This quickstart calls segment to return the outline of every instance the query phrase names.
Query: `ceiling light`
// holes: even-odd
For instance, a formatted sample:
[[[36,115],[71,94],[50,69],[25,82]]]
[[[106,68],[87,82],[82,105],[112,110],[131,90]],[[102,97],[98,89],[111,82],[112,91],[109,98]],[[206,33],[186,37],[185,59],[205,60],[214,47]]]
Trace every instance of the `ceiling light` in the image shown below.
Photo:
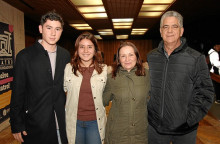
[[[99,29],[96,31],[102,32],[100,31],[107,32],[112,32],[112,29]]]
[[[132,32],[131,35],[144,35],[146,33],[144,32]]]
[[[136,28],[132,29],[132,31],[147,31],[149,29],[145,28]]]
[[[70,26],[71,26],[78,30],[92,30],[92,28],[87,24],[70,24]]]
[[[145,32],[140,31],[136,32],[138,31],[132,31],[131,33],[132,35],[137,34],[144,34]]]
[[[114,28],[117,29],[130,29],[132,25],[133,19],[134,18],[127,18],[123,19],[112,19]]]
[[[96,39],[101,39],[103,38],[99,35],[94,35]]]
[[[162,11],[166,10],[169,5],[142,5],[142,7],[140,11]]]
[[[129,25],[129,26],[133,24],[131,23],[113,23],[114,26],[125,25]]]
[[[116,35],[116,38],[119,39],[128,39],[128,35]]]
[[[81,26],[90,26],[87,24],[70,24],[70,26],[76,27]]]
[[[97,32],[101,35],[114,35],[113,32]]]
[[[123,19],[112,19],[112,22],[133,22],[133,18],[125,18]]]
[[[98,30],[97,30],[100,35],[114,35],[112,29],[100,29]]]
[[[78,7],[78,9],[81,13],[85,13],[98,12],[105,12],[105,10],[104,6],[95,6],[93,7]]]
[[[132,29],[131,35],[144,35],[148,29],[144,28],[134,28],[136,29]]]
[[[73,4],[77,6],[84,5],[103,5],[102,0],[70,0]]]
[[[153,4],[151,3],[156,4],[168,4],[173,2],[176,0],[144,0],[143,4]]]
[[[130,29],[131,28],[131,24],[130,26],[114,26],[115,29]]]
[[[139,17],[158,17],[163,13],[161,12],[139,12],[138,18]]]
[[[73,27],[76,28],[78,30],[92,30],[92,28],[90,27]]]
[[[105,13],[91,13],[87,14],[83,14],[85,18],[107,18],[107,14]]]

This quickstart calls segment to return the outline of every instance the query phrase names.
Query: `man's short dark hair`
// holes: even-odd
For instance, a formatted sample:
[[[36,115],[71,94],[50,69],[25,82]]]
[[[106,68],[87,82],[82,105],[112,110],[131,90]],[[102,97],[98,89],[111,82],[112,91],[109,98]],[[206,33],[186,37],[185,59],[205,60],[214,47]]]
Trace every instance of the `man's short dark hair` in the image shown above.
[[[61,25],[63,29],[64,22],[62,17],[57,13],[56,12],[55,10],[51,11],[50,11],[45,14],[41,17],[40,24],[41,25],[43,26],[44,22],[45,24],[47,20],[55,21],[59,21],[61,24]]]

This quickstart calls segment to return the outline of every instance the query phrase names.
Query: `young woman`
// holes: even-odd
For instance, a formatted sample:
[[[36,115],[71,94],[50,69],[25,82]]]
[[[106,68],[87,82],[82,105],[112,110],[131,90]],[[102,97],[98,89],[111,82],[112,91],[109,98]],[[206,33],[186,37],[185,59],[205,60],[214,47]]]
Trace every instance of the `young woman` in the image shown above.
[[[101,54],[98,48],[97,41],[94,36],[90,32],[85,32],[80,35],[77,39],[75,45],[76,51],[70,63],[66,65],[64,77],[64,88],[67,93],[66,110],[66,127],[68,140],[69,144],[92,144],[90,143],[99,144],[104,143],[105,130],[106,118],[105,108],[102,101],[102,94],[106,83],[107,75],[107,66],[102,63],[102,59]]]

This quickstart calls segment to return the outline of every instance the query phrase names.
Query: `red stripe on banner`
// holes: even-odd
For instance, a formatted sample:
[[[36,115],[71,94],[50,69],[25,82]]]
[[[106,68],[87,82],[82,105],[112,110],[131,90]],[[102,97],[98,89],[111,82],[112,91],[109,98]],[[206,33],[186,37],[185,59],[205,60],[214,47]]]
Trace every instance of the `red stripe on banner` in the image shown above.
[[[13,77],[11,77],[1,80],[0,81],[0,85],[2,85],[6,83],[8,83],[12,81],[13,81]]]

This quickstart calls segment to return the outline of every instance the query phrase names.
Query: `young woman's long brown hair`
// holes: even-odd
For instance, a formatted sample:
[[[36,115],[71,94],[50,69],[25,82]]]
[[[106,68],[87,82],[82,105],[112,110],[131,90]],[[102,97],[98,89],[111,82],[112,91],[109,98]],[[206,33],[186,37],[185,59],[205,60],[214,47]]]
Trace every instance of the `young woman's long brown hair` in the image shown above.
[[[117,51],[116,58],[116,59],[113,65],[112,77],[115,78],[118,72],[120,66],[121,66],[119,58],[119,53],[122,47],[129,46],[133,48],[136,56],[137,57],[137,61],[136,65],[137,69],[135,73],[138,76],[144,76],[146,74],[145,71],[144,67],[143,66],[141,57],[138,50],[134,44],[130,42],[124,42],[120,44],[120,46]]]
[[[93,60],[91,64],[89,64],[91,65],[89,66],[94,65],[95,70],[99,73],[98,74],[102,73],[103,64],[102,59],[101,52],[99,50],[96,38],[95,39],[94,35],[88,32],[86,32],[82,33],[76,40],[75,45],[75,50],[76,50],[72,59],[71,60],[71,64],[73,67],[73,69],[72,69],[75,75],[78,76],[77,73],[78,70],[81,74],[82,73],[82,69],[80,67],[81,60],[78,53],[79,45],[80,41],[84,39],[88,39],[89,40],[94,44],[95,50],[95,55],[93,56]]]

